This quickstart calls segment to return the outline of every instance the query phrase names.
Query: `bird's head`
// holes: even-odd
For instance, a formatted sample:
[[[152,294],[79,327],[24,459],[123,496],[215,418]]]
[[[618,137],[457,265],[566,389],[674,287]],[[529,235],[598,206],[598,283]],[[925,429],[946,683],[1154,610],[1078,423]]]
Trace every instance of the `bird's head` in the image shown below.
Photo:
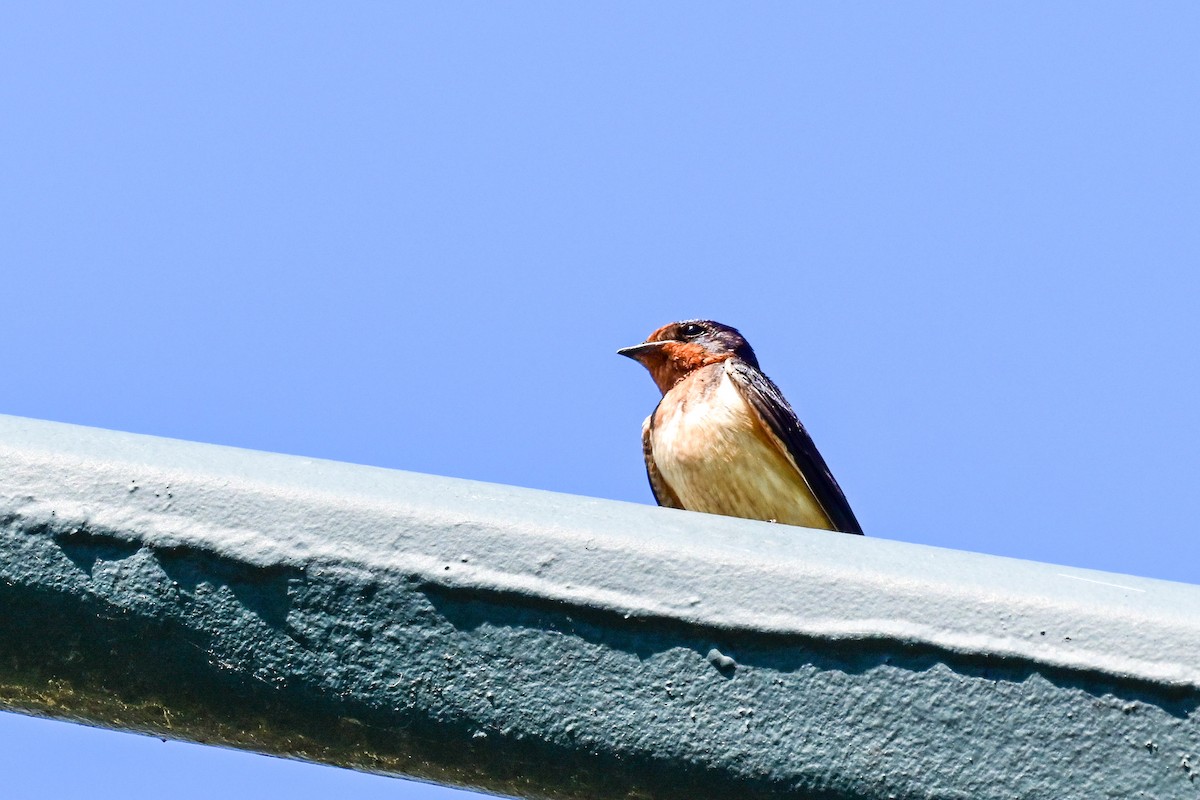
[[[745,339],[736,329],[711,320],[687,320],[668,324],[654,331],[643,343],[621,349],[616,352],[637,361],[647,368],[658,387],[664,395],[677,383],[696,369],[732,358],[737,358],[758,369],[758,363],[753,350]]]

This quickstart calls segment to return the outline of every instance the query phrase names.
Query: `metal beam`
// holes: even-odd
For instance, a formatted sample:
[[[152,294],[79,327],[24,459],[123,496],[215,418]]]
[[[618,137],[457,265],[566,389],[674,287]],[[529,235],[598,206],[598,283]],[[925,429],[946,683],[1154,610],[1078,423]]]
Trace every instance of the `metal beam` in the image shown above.
[[[536,798],[698,797],[825,798],[1197,797],[1200,782],[1200,587],[664,509],[0,416],[0,705],[12,710]]]

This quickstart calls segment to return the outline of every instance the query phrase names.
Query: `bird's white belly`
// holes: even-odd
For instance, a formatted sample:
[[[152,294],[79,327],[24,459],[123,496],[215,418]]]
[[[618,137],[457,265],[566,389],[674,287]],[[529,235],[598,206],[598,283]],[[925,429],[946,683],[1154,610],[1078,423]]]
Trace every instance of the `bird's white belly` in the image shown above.
[[[722,370],[719,380],[702,392],[688,392],[686,403],[668,393],[656,414],[651,441],[653,456],[660,473],[686,509],[746,518],[775,521],[809,527],[828,528],[832,527],[796,468],[767,437],[739,390]]]

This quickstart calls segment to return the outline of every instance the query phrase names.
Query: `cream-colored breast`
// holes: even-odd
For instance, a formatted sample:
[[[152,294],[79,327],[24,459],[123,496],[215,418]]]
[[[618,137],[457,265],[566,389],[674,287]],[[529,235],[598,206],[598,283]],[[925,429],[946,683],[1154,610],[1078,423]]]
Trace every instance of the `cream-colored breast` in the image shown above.
[[[659,472],[686,509],[826,529],[832,527],[793,463],[775,446],[721,363],[698,371],[668,392],[655,412],[651,443],[654,460]]]

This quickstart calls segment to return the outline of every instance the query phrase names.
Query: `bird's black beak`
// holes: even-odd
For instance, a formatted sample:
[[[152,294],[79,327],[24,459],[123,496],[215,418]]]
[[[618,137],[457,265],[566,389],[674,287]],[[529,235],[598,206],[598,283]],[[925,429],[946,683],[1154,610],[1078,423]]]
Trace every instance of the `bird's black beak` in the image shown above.
[[[644,363],[645,358],[651,354],[659,351],[664,343],[662,342],[644,342],[640,344],[620,349],[616,352],[621,355],[625,356],[641,363]]]

